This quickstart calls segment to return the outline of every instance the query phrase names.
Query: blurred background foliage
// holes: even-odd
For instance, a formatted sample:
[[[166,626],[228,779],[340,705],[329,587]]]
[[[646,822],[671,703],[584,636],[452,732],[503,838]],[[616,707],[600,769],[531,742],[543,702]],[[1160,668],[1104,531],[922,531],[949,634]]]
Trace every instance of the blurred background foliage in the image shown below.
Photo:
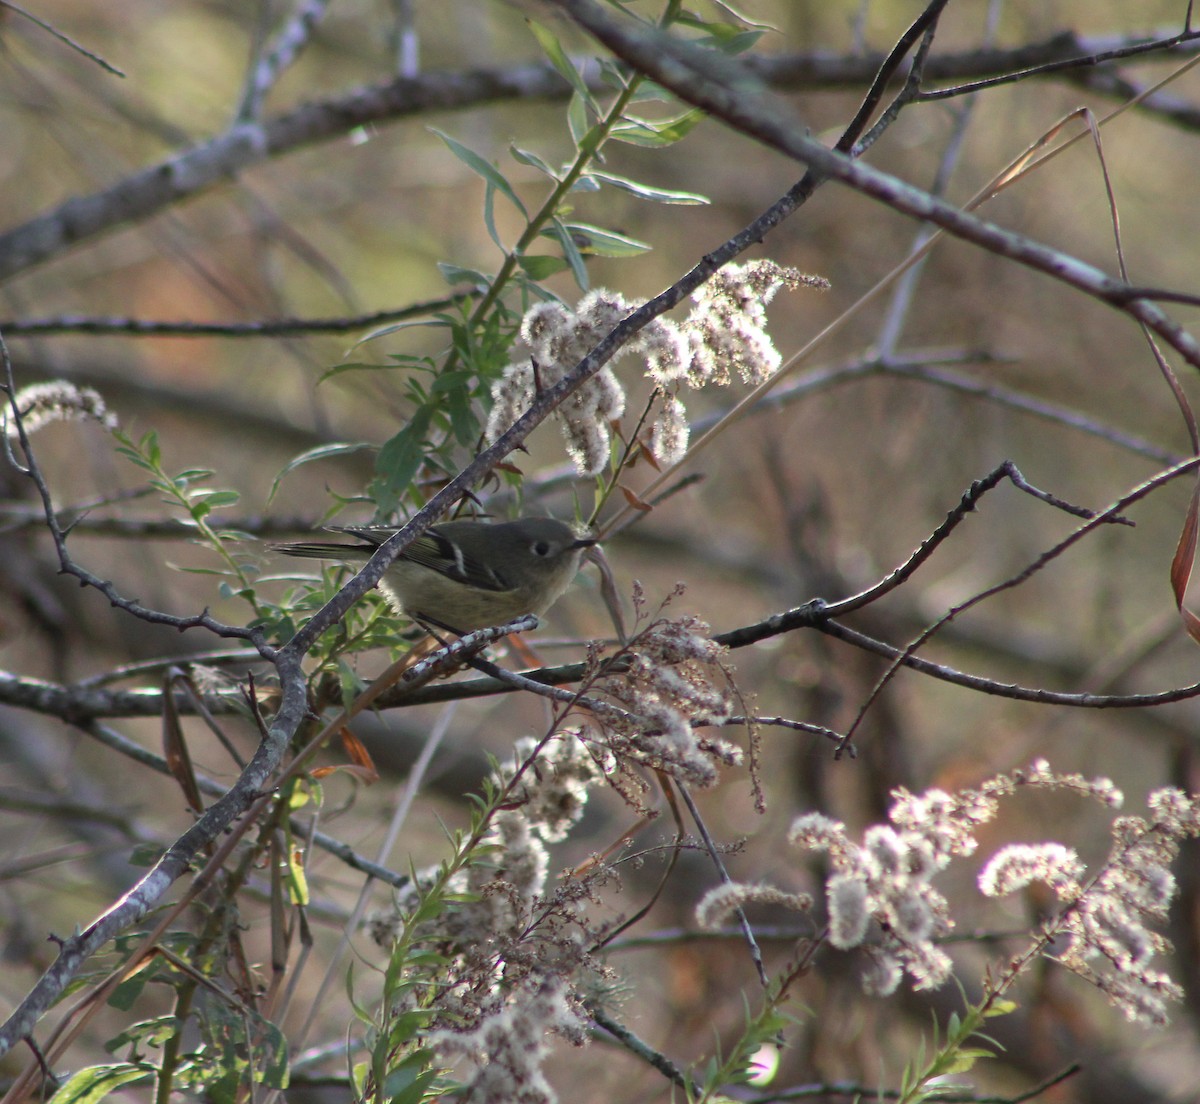
[[[4,281],[0,306],[18,384],[62,378],[97,387],[131,438],[155,429],[169,469],[205,468],[241,502],[220,516],[261,542],[243,546],[269,572],[290,571],[264,550],[267,539],[321,527],[340,498],[360,496],[374,475],[374,453],[411,415],[393,355],[441,357],[444,332],[414,326],[355,347],[368,328],[332,334],[157,336],[80,332],[21,333],[19,323],[62,316],[226,323],[356,316],[447,296],[440,262],[492,272],[501,259],[484,226],[482,181],[430,130],[437,127],[497,165],[532,210],[545,194],[544,179],[508,154],[514,143],[554,164],[571,155],[563,95],[421,111],[260,160],[195,196],[66,249]],[[685,581],[675,605],[725,631],[819,596],[837,600],[867,585],[905,559],[975,480],[1009,457],[1036,486],[1099,509],[1188,449],[1183,423],[1139,332],[1127,319],[1057,283],[961,242],[943,241],[919,274],[892,353],[920,365],[947,356],[956,375],[1036,406],[1036,411],[883,370],[816,386],[818,373],[869,360],[895,303],[885,294],[794,371],[814,385],[739,424],[689,468],[702,477],[607,547],[624,595],[637,578],[655,602]],[[118,6],[54,0],[35,13],[125,72],[116,78],[8,8],[0,8],[0,185],[6,229],[110,185],[230,126],[252,49],[290,8],[280,3],[125,0]],[[829,743],[773,729],[763,750],[767,813],[757,814],[744,776],[703,797],[715,836],[745,842],[727,861],[736,876],[810,887],[808,861],[778,845],[796,812],[817,807],[858,827],[879,818],[890,786],[964,785],[1042,754],[1059,769],[1110,774],[1137,805],[1151,786],[1188,782],[1200,723],[1194,698],[1151,710],[1076,710],[1003,700],[905,672],[876,700],[856,738],[858,760],[833,762]],[[1057,689],[1148,693],[1195,681],[1196,649],[1179,628],[1167,576],[1189,491],[1181,480],[1129,511],[1137,526],[1103,529],[1035,576],[954,622],[922,654],[996,681]],[[9,707],[0,716],[5,857],[3,1002],[15,1002],[47,961],[46,931],[70,931],[128,883],[130,842],[167,841],[188,823],[174,785],[55,720]],[[650,244],[638,259],[590,258],[588,280],[631,297],[654,295],[766,208],[800,176],[798,167],[710,120],[667,151],[611,145],[604,168],[658,187],[704,193],[708,206],[651,204],[612,188],[574,195],[575,216]],[[57,574],[26,483],[9,469],[3,477],[1,667],[19,676],[73,682],[129,664],[213,649],[213,639],[146,626]],[[70,543],[80,561],[150,607],[245,622],[246,605],[217,591],[212,552],[180,538],[102,531],[97,519],[161,520],[165,507],[95,425],[49,426],[33,442],[60,506],[91,508]],[[1059,1099],[1195,1099],[1200,976],[1183,960],[1189,1003],[1166,1033],[1130,1030],[1077,982],[1048,974],[980,1085],[1012,1092],[1083,1053],[1092,1075],[1061,1087]],[[1200,77],[1186,72],[1163,93],[1191,114],[1134,108],[1102,130],[1133,283],[1194,291]],[[830,293],[781,293],[769,311],[775,343],[787,359],[905,257],[919,228],[883,206],[831,183],[752,252],[830,279]],[[1014,574],[1075,527],[1072,520],[1002,485],[907,586],[856,618],[855,626],[900,646],[952,605]],[[624,1014],[634,1028],[685,1063],[743,1017],[729,991],[751,980],[743,947],[684,943],[614,954],[614,965],[638,979]],[[893,1082],[930,1006],[870,1004],[832,958],[803,983],[798,1034],[779,1083],[839,1078]],[[731,657],[754,708],[844,730],[885,668],[880,660],[813,633],[796,632]],[[960,203],[1081,104],[1102,116],[1121,102],[1087,69],[993,87],[976,96],[946,195]],[[544,722],[542,703],[512,695],[461,704],[393,867],[435,860],[491,755]],[[1085,140],[991,202],[985,217],[1115,272],[1113,233],[1097,151]],[[538,5],[415,0],[421,72],[543,65],[525,16],[546,20],[570,51],[591,51],[586,38]],[[304,52],[266,99],[265,117],[392,79],[391,4],[332,3]],[[917,11],[915,4],[745,0],[744,15],[768,25],[753,54],[855,56],[888,49]],[[1087,41],[1173,32],[1184,18],[1180,2],[1012,2],[997,6],[996,46],[1040,43],[1068,31]],[[387,777],[371,789],[330,781],[332,830],[366,852],[378,841],[400,780],[441,705],[383,715],[371,746]],[[966,100],[909,106],[866,157],[920,188],[931,186]],[[1094,859],[1105,850],[1106,818],[1061,795],[1023,796],[996,826],[997,839],[1066,838]],[[656,1073],[599,1045],[565,1058],[557,1081],[565,1099],[665,1099]],[[798,78],[776,87],[814,135],[833,142],[861,100],[865,80],[813,86]],[[559,603],[537,647],[549,661],[578,658],[574,641],[610,631],[592,578]],[[313,854],[317,951],[331,947],[360,880],[327,856]],[[706,858],[688,853],[641,932],[691,925],[689,908],[712,881]],[[626,828],[629,815],[613,797],[553,859],[559,868],[581,861]],[[949,4],[933,55],[980,49],[984,4]],[[547,423],[516,462],[531,477],[562,467],[559,432]],[[231,781],[230,761],[199,723],[188,731],[198,769]],[[1145,440],[1159,459],[1043,415],[1056,409]],[[303,451],[338,441],[373,446],[295,469],[269,494],[280,470]],[[1164,76],[1181,58],[1156,53],[1118,68],[1139,86]],[[628,872],[626,912],[651,891],[658,858]],[[159,721],[119,719],[120,732],[155,747]],[[697,395],[691,416],[715,415],[737,395]],[[348,1018],[341,1002],[313,1037],[340,1039]],[[529,502],[568,516],[571,493],[556,490]],[[546,282],[569,303],[581,294],[568,271]],[[507,242],[523,227],[501,201],[496,226]],[[58,810],[25,807],[28,792],[56,795]],[[321,377],[346,360],[382,368]],[[229,721],[245,750],[257,739],[251,726]],[[1198,321],[1196,305],[1169,307],[1186,327]],[[260,954],[266,939],[249,915],[247,941]],[[360,501],[338,521],[369,520],[370,505]],[[385,660],[361,657],[365,677]],[[651,828],[645,847],[671,835]]]

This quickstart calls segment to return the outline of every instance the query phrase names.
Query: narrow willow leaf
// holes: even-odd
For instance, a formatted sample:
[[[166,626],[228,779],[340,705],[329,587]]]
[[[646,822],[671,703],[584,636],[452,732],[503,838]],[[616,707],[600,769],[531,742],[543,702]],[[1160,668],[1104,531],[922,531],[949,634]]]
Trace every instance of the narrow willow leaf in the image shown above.
[[[481,291],[485,291],[490,285],[490,278],[485,274],[477,270],[447,263],[439,262],[437,267],[444,280],[451,285],[466,283]]]
[[[561,179],[559,175],[550,165],[537,155],[513,145],[510,148],[510,154],[517,162],[531,166],[557,182]]]
[[[561,76],[569,83],[577,95],[598,113],[590,92],[579,71],[567,55],[557,38],[548,28],[530,19],[526,19],[527,24],[548,59]]]
[[[701,194],[682,191],[657,188],[631,179],[607,172],[592,170],[587,174],[590,178],[622,189],[640,198],[655,202],[685,205],[706,205],[711,202],[709,198]]]
[[[631,144],[651,148],[663,147],[679,141],[706,117],[704,112],[697,109],[692,109],[684,113],[665,120],[655,121],[640,119],[628,119],[612,129],[611,136],[615,139]]]
[[[522,270],[533,280],[542,280],[561,272],[570,267],[569,262],[563,258],[544,255],[520,255],[516,258]]]
[[[306,451],[293,459],[278,473],[273,482],[266,503],[270,505],[283,479],[293,471],[304,465],[320,460],[354,453],[374,446],[361,442],[351,443],[340,442],[318,446]]]
[[[617,258],[641,255],[652,248],[649,244],[619,233],[584,223],[569,223],[567,228],[572,240],[581,252]]]
[[[123,1086],[139,1080],[150,1081],[151,1073],[146,1069],[125,1063],[93,1066],[76,1072],[55,1094],[52,1100],[53,1104],[95,1104]]]
[[[569,228],[560,219],[555,218],[544,232],[558,240],[563,250],[564,256],[570,265],[577,284],[583,292],[589,289],[589,281],[583,256]]]
[[[527,220],[528,213],[508,181],[496,167],[481,156],[444,132],[431,128],[432,132],[439,137],[460,160],[509,199]]]

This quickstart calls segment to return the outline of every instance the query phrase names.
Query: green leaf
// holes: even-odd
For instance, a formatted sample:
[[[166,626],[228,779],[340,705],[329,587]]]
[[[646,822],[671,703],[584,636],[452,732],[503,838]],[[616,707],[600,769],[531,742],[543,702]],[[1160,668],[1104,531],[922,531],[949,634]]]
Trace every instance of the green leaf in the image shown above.
[[[576,94],[596,110],[590,91],[578,70],[566,54],[558,40],[549,29],[533,20],[527,19],[527,24],[550,62],[559,73],[571,86]]]
[[[727,15],[745,27],[753,28],[761,32],[778,32],[779,28],[773,24],[759,20],[755,20],[736,8],[727,0],[721,0],[720,7]],[[688,12],[682,12],[677,20],[678,24],[708,29],[716,35],[717,29],[723,29],[731,34],[741,33],[741,28],[733,24],[705,21]]]
[[[501,252],[506,252],[505,248],[501,241],[495,225],[494,205],[495,187],[489,182],[485,188],[484,211],[484,223],[490,238]]]
[[[518,162],[533,167],[555,181],[560,180],[560,176],[550,165],[537,155],[510,144],[509,150],[512,157]]]
[[[986,1049],[976,1048],[965,1048],[954,1052],[949,1061],[945,1066],[943,1072],[947,1074],[961,1073],[970,1070],[979,1058],[991,1058],[995,1055]]]
[[[374,446],[361,442],[338,442],[315,447],[292,459],[276,476],[271,486],[267,501],[269,507],[283,479],[293,471],[309,463],[333,457],[351,454]]]
[[[480,291],[486,291],[490,285],[490,278],[480,271],[447,263],[439,262],[437,267],[444,280],[452,286],[458,284],[465,283]]]
[[[652,248],[649,244],[624,235],[585,223],[569,223],[567,228],[573,242],[582,253],[599,255],[617,258],[636,256],[647,252]]]
[[[406,1056],[389,1070],[381,1088],[383,1095],[390,1104],[417,1104],[426,1099],[425,1090],[429,1088],[440,1072],[436,1066],[432,1066],[435,1057],[429,1049],[421,1048]]]
[[[583,174],[576,179],[571,189],[572,192],[598,192],[601,188],[600,183],[589,175]]]
[[[507,180],[496,167],[461,143],[436,128],[431,128],[432,132],[439,137],[460,160],[510,200],[528,221],[528,214],[524,206]]]
[[[407,1087],[389,1096],[389,1104],[419,1104],[423,1101],[431,1099],[432,1087],[439,1075],[439,1070],[433,1069],[424,1072],[416,1076]],[[385,1083],[385,1091],[390,1091],[391,1081],[390,1077]]]
[[[667,146],[679,141],[706,117],[704,112],[697,109],[691,109],[683,113],[664,120],[656,121],[628,118],[611,130],[611,138],[631,144],[649,148],[657,148]]]
[[[161,845],[153,843],[136,845],[132,850],[128,860],[131,865],[138,867],[151,867],[161,859],[166,850]]]
[[[128,1046],[132,1048],[131,1059],[137,1060],[137,1052],[143,1047],[158,1048],[180,1030],[180,1021],[174,1015],[165,1015],[133,1023],[125,1030],[105,1043],[105,1048],[111,1053]]]
[[[435,410],[434,406],[422,406],[415,411],[409,424],[387,441],[379,452],[376,463],[376,496],[381,508],[386,512],[390,511],[408,489],[425,459],[427,448],[426,436]]]
[[[158,971],[153,969],[141,969],[126,978],[111,991],[106,1002],[109,1006],[123,1012],[128,1012],[133,1008],[148,982],[154,979]]]
[[[146,433],[139,442],[137,448],[155,467],[161,467],[161,451],[156,430],[151,430]]]
[[[435,395],[444,394],[467,387],[474,379],[476,373],[466,370],[457,370],[441,373],[434,382],[431,388],[431,393]]]
[[[310,896],[306,874],[303,863],[303,855],[299,848],[290,844],[287,848],[287,873],[286,882],[290,901],[294,905],[305,907],[310,903]]]
[[[564,258],[544,255],[520,255],[516,258],[522,270],[533,280],[543,280],[565,270],[571,266]]]
[[[730,55],[737,55],[748,51],[754,47],[762,36],[762,32],[749,30],[722,40],[719,44],[719,48],[724,52]]]
[[[370,362],[356,362],[352,361],[338,364],[325,370],[318,379],[318,385],[336,376],[353,371],[369,371],[378,370],[383,366]],[[376,334],[363,338],[357,345],[371,339],[371,336],[381,336]]]
[[[234,505],[240,501],[240,494],[233,490],[220,490],[218,491],[206,492],[206,505],[209,510],[225,508]]]
[[[290,1077],[287,1040],[276,1024],[256,1016],[255,1023],[262,1032],[256,1050],[259,1057],[255,1063],[256,1069],[255,1080],[271,1088],[284,1089],[288,1086]]]
[[[589,281],[583,256],[569,229],[559,218],[553,218],[548,229],[542,233],[552,236],[558,240],[567,261],[570,265],[577,284],[585,292],[589,286]]]
[[[123,1086],[142,1080],[150,1081],[151,1072],[143,1068],[125,1063],[87,1067],[77,1072],[53,1095],[52,1104],[94,1104]]]
[[[678,21],[680,25],[687,25],[703,32],[705,37],[693,40],[697,45],[714,47],[726,55],[736,55],[751,49],[763,36],[765,30],[774,29],[765,24],[757,24],[754,30],[715,21],[707,21],[683,15]]]
[[[1010,1014],[1015,1011],[1019,1006],[1016,1002],[1005,999],[996,999],[986,1011],[984,1014],[986,1018],[995,1017]]]
[[[567,112],[567,118],[568,128],[576,148],[580,150],[590,147],[592,140],[592,127],[588,116],[587,105],[583,99],[577,95],[572,95]]]
[[[612,173],[592,170],[587,175],[592,179],[615,186],[640,198],[659,203],[687,205],[706,205],[711,202],[709,198],[700,194],[681,191],[656,188]]]

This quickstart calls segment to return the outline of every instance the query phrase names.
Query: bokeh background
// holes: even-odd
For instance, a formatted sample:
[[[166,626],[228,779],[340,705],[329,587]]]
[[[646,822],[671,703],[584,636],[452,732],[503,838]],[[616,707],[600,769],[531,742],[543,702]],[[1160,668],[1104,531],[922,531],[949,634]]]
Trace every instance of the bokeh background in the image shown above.
[[[497,164],[533,209],[545,184],[507,152],[514,143],[556,164],[570,154],[565,89],[555,95],[489,97],[355,127],[246,165],[206,189],[12,269],[0,288],[0,314],[18,385],[58,378],[96,387],[132,437],[156,430],[168,469],[204,468],[242,499],[221,517],[256,538],[243,547],[269,574],[285,570],[265,544],[321,526],[340,498],[361,496],[373,474],[374,449],[406,422],[398,368],[322,376],[349,359],[385,367],[391,354],[440,356],[442,332],[416,326],[358,345],[365,332],[149,336],[69,323],[74,318],[236,323],[359,316],[447,296],[439,262],[492,271],[501,258],[483,223],[483,185],[431,130],[437,127]],[[728,630],[812,599],[849,596],[903,562],[975,480],[1010,458],[1033,484],[1080,505],[1100,509],[1189,449],[1184,422],[1141,333],[1126,317],[1055,282],[961,242],[940,242],[900,303],[888,288],[789,372],[785,400],[758,408],[684,470],[702,476],[607,546],[623,594],[639,579],[653,603],[685,583],[671,607]],[[0,8],[0,209],[6,231],[207,141],[231,126],[255,44],[289,13],[288,5],[127,0],[117,7],[53,0],[36,14],[125,73],[118,78],[10,8]],[[701,803],[734,876],[812,890],[819,869],[782,842],[797,813],[818,808],[858,829],[882,817],[890,788],[961,787],[1043,755],[1058,769],[1112,776],[1136,813],[1150,788],[1191,782],[1200,721],[1194,697],[1152,709],[1086,709],[1017,702],[905,672],[888,684],[857,731],[857,759],[834,760],[827,740],[768,728],[761,757],[766,812],[756,811],[748,777],[735,771]],[[1102,528],[1022,584],[958,618],[921,651],[931,660],[996,681],[1073,692],[1150,693],[1196,682],[1198,652],[1179,626],[1167,575],[1191,489],[1180,479],[1128,512],[1136,527]],[[170,839],[190,823],[175,785],[57,719],[13,702],[0,713],[3,956],[0,1003],[15,1004],[53,954],[44,937],[87,922],[129,884],[133,845]],[[1189,993],[1167,1030],[1132,1028],[1081,982],[1047,969],[994,1031],[1008,1049],[970,1074],[979,1091],[1017,1092],[1079,1059],[1086,1070],[1056,1089],[1058,1100],[1195,1100],[1200,932],[1183,924],[1171,972]],[[711,120],[667,151],[610,145],[605,168],[661,187],[704,193],[708,206],[651,204],[614,189],[577,194],[575,215],[650,244],[643,257],[590,260],[589,280],[632,297],[655,295],[779,197],[802,169]],[[97,425],[69,423],[40,430],[33,442],[58,504],[82,518],[69,543],[75,558],[148,606],[244,623],[248,608],[218,591],[213,553],[159,524],[172,514]],[[146,626],[61,576],[29,483],[7,464],[2,475],[0,667],[18,678],[71,683],[220,647],[215,639]],[[949,169],[945,195],[961,203],[1080,106],[1100,118],[1192,56],[1184,49],[1006,83],[967,97],[908,106],[866,157],[921,188]],[[1132,283],[1195,293],[1200,80],[1189,71],[1100,130]],[[830,183],[751,252],[829,279],[830,292],[782,292],[769,309],[772,335],[786,360],[870,291],[911,250],[919,227],[881,205]],[[832,143],[860,103],[878,51],[887,51],[918,10],[914,4],[746,2],[742,14],[769,27],[750,53],[774,58],[772,84],[812,133]],[[852,962],[826,955],[802,984],[779,1086],[839,1080],[894,1086],[920,1032],[957,1006],[955,992],[863,1000]],[[849,623],[900,647],[954,605],[1019,572],[1078,523],[1001,484],[908,584]],[[657,1048],[686,1064],[738,1029],[754,973],[740,943],[675,940],[624,947],[610,961],[627,980],[622,1018]],[[1079,54],[1179,30],[1183,3],[950,3],[932,51],[944,87],[981,68],[978,52],[1046,44],[1069,32]],[[753,708],[845,731],[886,668],[880,659],[813,632],[795,632],[729,657]],[[541,703],[510,696],[459,705],[391,865],[436,861],[488,763],[546,720]],[[1114,273],[1118,265],[1101,158],[1088,138],[990,202],[984,216]],[[549,8],[469,0],[415,1],[420,76],[545,64],[525,19],[544,19],[572,52],[594,48]],[[265,119],[393,79],[395,11],[381,2],[330,4],[306,49],[266,98]],[[392,711],[363,727],[386,777],[370,789],[331,780],[325,826],[368,854],[377,845],[409,765],[444,706]],[[987,841],[1061,839],[1094,861],[1106,852],[1108,813],[1067,795],[1015,797]],[[601,1040],[550,1072],[564,1100],[665,1100],[656,1072]],[[611,633],[594,578],[585,578],[556,609],[537,646],[548,662],[579,658],[578,640]],[[315,957],[330,953],[361,879],[326,855],[313,854]],[[691,907],[714,878],[707,857],[692,851],[634,936],[694,928]],[[544,425],[521,460],[533,506],[566,514],[591,485],[537,487],[565,463],[558,429]],[[982,909],[966,866],[945,883],[961,930],[999,933],[1028,926],[1043,901]],[[600,795],[582,830],[553,856],[562,868],[613,842],[633,817],[614,795]],[[649,852],[605,907],[627,915],[652,893],[672,827],[660,821],[638,839]],[[202,724],[188,727],[198,770],[230,782],[237,771]],[[999,935],[957,949],[969,990],[987,962],[1018,946]],[[303,451],[339,441],[371,447],[297,468],[272,489],[280,470]],[[338,985],[312,1040],[343,1037],[349,1009]],[[688,397],[694,419],[716,416],[745,393],[737,387]],[[150,748],[160,741],[158,719],[115,718],[105,723]],[[79,1045],[79,1063],[95,1059],[121,1019],[100,1018]],[[850,77],[809,79],[799,59],[844,59]],[[512,208],[497,204],[497,228],[507,242],[521,230]],[[569,303],[581,293],[567,273],[547,285]],[[245,917],[250,945],[266,946],[252,902]],[[251,750],[253,728],[228,718],[232,739]],[[370,990],[370,948],[357,937],[362,985]],[[1200,315],[1187,301],[1168,310],[1189,328]],[[356,502],[338,520],[368,520],[370,504]],[[118,684],[158,685],[160,666]],[[364,677],[386,665],[386,655],[363,655]],[[1194,369],[1180,365],[1183,392],[1195,397]],[[766,944],[776,966],[795,946]]]

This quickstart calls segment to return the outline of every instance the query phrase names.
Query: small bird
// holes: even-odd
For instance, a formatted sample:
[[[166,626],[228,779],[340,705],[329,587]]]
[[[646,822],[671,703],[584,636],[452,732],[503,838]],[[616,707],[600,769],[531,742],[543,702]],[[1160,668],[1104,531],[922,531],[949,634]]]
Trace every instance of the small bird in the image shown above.
[[[502,624],[526,614],[543,615],[568,587],[577,572],[583,555],[597,543],[562,521],[540,517],[526,517],[510,522],[493,524],[474,520],[455,520],[434,525],[408,547],[389,567],[378,585],[396,610],[415,620],[460,633]],[[359,544],[308,542],[274,545],[275,550],[292,556],[327,559],[348,563],[367,560],[398,529],[379,527],[333,527],[358,540]]]

